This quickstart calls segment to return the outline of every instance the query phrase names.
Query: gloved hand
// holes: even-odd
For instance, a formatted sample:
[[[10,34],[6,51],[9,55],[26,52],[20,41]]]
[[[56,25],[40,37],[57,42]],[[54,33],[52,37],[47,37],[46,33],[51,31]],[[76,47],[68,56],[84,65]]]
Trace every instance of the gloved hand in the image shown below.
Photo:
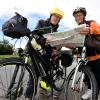
[[[47,46],[48,44],[47,39],[42,36],[40,36],[36,34],[33,35],[33,36],[37,42],[38,43],[43,47]]]

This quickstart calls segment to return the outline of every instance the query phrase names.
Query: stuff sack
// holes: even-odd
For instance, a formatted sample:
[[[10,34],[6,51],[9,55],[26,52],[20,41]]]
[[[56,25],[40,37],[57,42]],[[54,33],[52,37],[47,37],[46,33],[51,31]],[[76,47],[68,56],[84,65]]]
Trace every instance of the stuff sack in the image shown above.
[[[28,22],[27,18],[24,17],[16,12],[15,14],[17,14],[15,16],[11,18],[2,25],[2,28],[3,34],[9,37],[14,38],[19,38],[25,36],[29,33],[29,29],[27,27],[27,22]]]

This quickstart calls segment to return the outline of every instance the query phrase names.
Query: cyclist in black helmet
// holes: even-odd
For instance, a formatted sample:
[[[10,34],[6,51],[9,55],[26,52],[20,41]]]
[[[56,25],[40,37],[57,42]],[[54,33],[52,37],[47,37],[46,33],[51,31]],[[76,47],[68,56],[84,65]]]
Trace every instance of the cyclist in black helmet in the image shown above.
[[[94,45],[92,40],[90,44],[88,40],[87,39],[89,38],[89,34],[90,35],[94,36],[95,35],[98,39],[100,35],[100,25],[97,24],[94,20],[90,20],[86,21],[86,17],[87,13],[86,9],[83,7],[79,7],[77,8],[73,11],[73,15],[75,19],[75,20],[79,26],[81,24],[86,24],[87,27],[85,29],[79,30],[79,33],[85,35],[86,35],[86,39],[85,43],[86,49],[86,54],[87,58],[89,61],[87,65],[91,67],[91,69],[94,74],[96,78],[99,90],[100,90],[100,74],[99,76],[100,70],[100,49],[95,48],[95,45]],[[88,85],[88,91],[86,91],[86,92],[83,96],[82,94],[82,99],[86,100],[90,98],[88,97],[90,97],[92,92],[91,91],[89,84]],[[81,48],[78,50],[81,51]]]

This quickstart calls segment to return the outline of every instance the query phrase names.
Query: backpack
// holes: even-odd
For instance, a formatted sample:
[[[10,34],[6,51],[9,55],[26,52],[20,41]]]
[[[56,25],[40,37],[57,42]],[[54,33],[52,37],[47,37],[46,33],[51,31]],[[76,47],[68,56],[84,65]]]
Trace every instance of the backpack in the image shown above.
[[[100,50],[100,35],[89,34],[88,36],[87,34],[85,41],[85,45],[90,48],[94,48],[96,50]],[[86,24],[90,26],[91,21],[86,21]]]
[[[4,24],[2,26],[2,31],[4,35],[12,38],[19,38],[27,35],[30,31],[27,27],[27,21],[28,23],[27,19],[16,12],[15,15],[16,13],[16,15],[8,20],[9,21],[4,22]]]

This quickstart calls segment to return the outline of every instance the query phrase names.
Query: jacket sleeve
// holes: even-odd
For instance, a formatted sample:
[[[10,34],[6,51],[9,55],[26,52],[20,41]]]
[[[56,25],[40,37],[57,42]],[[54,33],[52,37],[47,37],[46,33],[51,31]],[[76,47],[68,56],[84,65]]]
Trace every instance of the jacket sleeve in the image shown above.
[[[43,27],[43,20],[39,20],[35,28],[36,29],[44,28]],[[42,36],[44,33],[44,31],[42,30],[38,30],[36,33],[37,35]]]
[[[33,32],[33,36],[40,45],[41,43],[42,48],[45,44],[46,42],[46,40],[43,36],[43,34],[44,32],[40,30],[38,32],[37,30],[34,34]],[[39,30],[38,29],[42,28],[43,24],[42,26],[43,20],[39,20],[35,28],[35,29]]]
[[[42,28],[42,20],[39,20],[35,28],[36,29]]]
[[[100,35],[100,25],[94,21],[92,21],[90,25],[90,34],[99,35]]]

